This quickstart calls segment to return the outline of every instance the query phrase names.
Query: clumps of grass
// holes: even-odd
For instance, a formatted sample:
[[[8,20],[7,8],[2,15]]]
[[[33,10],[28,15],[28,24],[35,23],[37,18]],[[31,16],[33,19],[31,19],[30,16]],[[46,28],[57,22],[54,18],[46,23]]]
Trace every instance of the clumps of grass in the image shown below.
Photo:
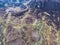
[[[0,17],[0,25],[3,21],[3,20],[1,16]]]
[[[38,32],[40,36],[40,40],[34,44],[37,45],[41,45],[43,41],[43,31],[44,25],[41,21],[37,20],[34,25],[34,27],[36,30],[37,28],[39,32]]]
[[[58,33],[56,33],[58,45],[60,45],[60,30],[58,31],[56,32]]]
[[[46,21],[39,21],[37,20],[36,24],[35,22],[34,28],[38,29],[39,31],[39,33],[41,38],[37,43],[36,41],[35,45],[48,45],[46,44],[51,45],[55,45],[56,44],[57,45],[59,43],[60,45],[60,39],[58,36],[57,39],[56,38],[56,34],[53,34],[51,31],[53,30],[52,27],[46,24]],[[57,31],[57,33],[59,37],[60,32],[58,33]],[[57,44],[57,40],[58,38],[58,42]],[[55,30],[54,29],[54,31],[55,31]]]
[[[5,26],[8,26],[4,28],[4,31],[6,29],[6,30],[11,30],[11,32],[9,31],[9,33],[8,32],[5,32],[5,33],[8,33],[7,35],[5,35],[5,37],[13,37],[9,39],[11,40],[13,38],[14,39],[14,36],[18,36],[17,38],[19,37],[18,41],[19,40],[19,42],[16,42],[17,43],[21,42],[23,40],[23,42],[21,44],[22,45],[23,42],[24,42],[24,45],[53,45],[54,42],[54,40],[57,40],[52,38],[53,36],[55,36],[55,35],[53,35],[53,33],[51,33],[52,30],[51,29],[52,29],[52,27],[46,24],[46,21],[45,21],[45,16],[44,17],[42,17],[42,19],[40,20],[40,19],[37,19],[31,15],[29,15],[28,11],[26,14],[24,14],[23,18],[20,19],[17,17],[12,21],[9,18],[6,20],[7,21],[7,25],[4,24]],[[58,35],[57,35],[58,42],[60,44],[60,37],[59,37],[60,31],[59,32],[57,32]],[[9,43],[12,43],[13,42],[14,43],[17,39],[14,40],[14,41],[11,41]],[[11,25],[12,28],[10,29],[9,25]],[[8,34],[10,33],[10,36],[8,36]],[[19,36],[22,36],[22,38],[20,38]],[[16,21],[15,19],[17,19]],[[11,36],[12,34],[13,36]],[[8,29],[9,26],[9,29]],[[13,28],[13,31],[12,31]],[[21,21],[21,23],[20,22]],[[13,22],[15,22],[13,23]],[[28,22],[28,24],[27,23]],[[11,33],[11,32],[13,32]],[[18,32],[20,32],[18,33]],[[18,36],[18,35],[20,35]],[[20,39],[22,39],[20,40]],[[10,17],[10,16],[9,16]],[[16,33],[17,33],[17,34]],[[59,38],[58,37],[59,37]],[[7,38],[8,39],[8,38]],[[9,45],[9,44],[8,44]],[[11,45],[11,44],[10,45]]]
[[[22,34],[20,36],[22,35],[23,38],[24,38],[23,40],[26,38],[27,39],[27,42],[26,42],[27,45],[34,45],[36,43],[40,45],[42,43],[43,37],[42,37],[42,32],[41,32],[43,27],[43,24],[39,21],[37,19],[35,19],[37,21],[30,24],[27,24],[24,22],[23,21],[25,21],[25,18],[27,18],[28,17],[28,15],[23,17],[23,18],[21,19],[22,22],[21,25],[18,26],[15,26],[16,28],[14,28],[14,25],[12,25],[10,24],[10,22],[13,22],[9,18],[7,20],[9,19],[11,21],[8,23],[8,21],[7,22],[8,24],[7,24],[7,27],[5,28],[6,30],[11,30],[11,31],[9,31],[9,33],[8,32],[5,32],[5,33],[8,33],[7,35],[4,34],[6,39],[6,36],[9,37],[8,35],[10,32],[12,32],[10,35],[13,35],[12,38],[9,39],[12,39],[15,36],[15,34],[14,35],[12,33],[15,33],[12,31],[12,28],[14,28],[14,30],[16,30],[16,32],[19,30],[24,32],[23,33],[25,33],[25,35]],[[9,25],[11,25],[12,27],[11,29],[7,29]],[[24,26],[27,27],[27,29],[25,28],[25,30],[23,29]],[[27,36],[24,38],[24,36]],[[41,38],[41,39],[38,39],[38,38]],[[32,17],[32,18],[34,18]],[[34,24],[34,23],[36,23]],[[18,27],[20,27],[18,28]],[[22,33],[20,32],[20,33]],[[35,34],[35,33],[37,33]],[[36,40],[38,40],[36,41]],[[18,19],[19,20],[19,19]],[[24,24],[23,23],[24,23]],[[10,36],[11,37],[11,36]],[[7,38],[8,39],[8,38]],[[17,43],[17,42],[16,42]],[[9,45],[9,44],[8,45]]]
[[[3,32],[2,34],[3,30],[3,26],[2,22],[3,24],[3,20],[1,16],[0,17],[0,45],[3,45],[2,38],[3,40]]]

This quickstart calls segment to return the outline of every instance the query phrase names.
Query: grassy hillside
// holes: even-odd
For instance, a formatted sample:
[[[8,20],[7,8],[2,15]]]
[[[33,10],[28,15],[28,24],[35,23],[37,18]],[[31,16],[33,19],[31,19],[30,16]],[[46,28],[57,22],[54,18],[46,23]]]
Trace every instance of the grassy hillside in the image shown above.
[[[60,22],[60,17],[59,16],[55,18],[54,16],[59,15],[60,13],[56,12],[55,11],[55,14],[53,10],[51,15],[51,10],[50,12],[44,11],[40,9],[30,9],[26,12],[24,12],[24,14],[20,16],[17,17],[12,14],[9,13],[6,17],[7,18],[3,19],[4,16],[0,16],[0,23],[2,26],[2,28],[3,32],[2,30],[3,36],[2,42],[3,40],[3,45],[60,45],[60,35],[59,37],[60,33],[60,24],[59,20]]]

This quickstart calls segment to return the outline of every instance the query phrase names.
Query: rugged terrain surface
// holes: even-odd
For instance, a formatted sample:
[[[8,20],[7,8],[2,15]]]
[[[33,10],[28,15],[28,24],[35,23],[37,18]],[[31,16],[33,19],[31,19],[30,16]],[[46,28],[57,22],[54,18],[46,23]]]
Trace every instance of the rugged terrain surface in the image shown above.
[[[11,13],[13,14],[9,13],[6,15],[4,14],[0,15],[0,24],[3,26],[0,26],[1,27],[3,28],[1,29],[3,33],[3,37],[2,35],[3,41],[2,39],[3,45],[60,45],[60,35],[59,37],[60,33],[60,10],[56,10],[48,9],[46,10],[41,8],[40,9],[38,5],[34,5],[34,3],[37,4],[34,2],[32,2],[31,5],[31,7],[26,11],[21,12],[17,13]],[[35,6],[32,6],[33,5]]]
[[[0,18],[5,19],[2,21],[3,29],[4,27],[3,36],[4,34],[3,41],[4,45],[59,45],[60,43],[59,35],[60,31],[59,32],[60,28],[60,17],[58,15],[60,14],[59,11],[54,12],[56,11],[52,11],[52,15],[50,10],[50,12],[47,12],[40,9],[30,9],[26,12],[23,13],[25,14],[18,16],[16,16],[12,14],[8,14],[6,18],[7,19],[2,18],[3,16]]]

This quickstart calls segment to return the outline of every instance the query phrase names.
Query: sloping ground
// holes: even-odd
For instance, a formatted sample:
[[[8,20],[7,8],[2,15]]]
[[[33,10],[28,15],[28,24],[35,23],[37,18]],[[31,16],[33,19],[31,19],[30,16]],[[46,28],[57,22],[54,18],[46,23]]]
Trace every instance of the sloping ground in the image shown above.
[[[44,32],[45,32],[43,36],[46,36],[44,37],[44,40],[42,45],[58,45],[58,42],[60,42],[58,41],[59,39],[58,37],[56,37],[58,34],[59,31],[58,30],[60,30],[60,14],[59,11],[50,11],[49,9],[48,11],[42,11],[42,10],[37,9],[35,10],[35,9],[32,9],[32,11],[31,11],[32,14],[35,18],[39,19],[41,21],[41,19],[45,26]],[[32,12],[34,12],[33,14]],[[54,40],[56,40],[54,41]],[[46,29],[46,30],[45,29]],[[57,35],[56,34],[57,34]],[[57,41],[58,41],[58,42]],[[60,44],[59,45],[60,45]]]
[[[40,9],[30,9],[26,12],[24,12],[24,14],[20,16],[16,17],[16,16],[12,14],[13,15],[9,14],[8,15],[4,22],[2,19],[3,19],[1,16],[1,20],[3,27],[2,31],[3,29],[3,37],[4,35],[3,40],[3,45],[60,45],[60,35],[59,37],[60,33],[60,19],[59,15],[60,13],[59,12],[51,11],[53,12],[49,11],[51,12],[47,11],[49,12],[45,11],[44,11]]]
[[[24,10],[22,15],[21,12],[20,12],[16,14],[17,13],[12,14],[10,13],[6,15],[1,12],[3,11],[1,11],[0,16],[0,30],[1,28],[0,32],[2,36],[0,36],[1,38],[2,43],[3,41],[3,45],[60,45],[60,9],[59,11],[60,7],[59,9],[60,5],[60,4],[55,2],[55,3],[56,4],[50,5],[50,4],[54,2],[49,3],[48,1],[49,4],[44,6],[47,6],[45,8],[43,7],[44,5],[43,4],[45,3],[41,2],[43,3],[39,2],[33,2],[35,1],[31,2],[30,6],[32,7],[28,8],[30,9],[25,12]],[[55,10],[55,7],[57,7],[58,10]],[[54,5],[56,6],[54,7],[53,5]],[[3,15],[2,17],[2,13]],[[2,34],[3,32],[3,36]]]
[[[12,14],[10,13],[6,15],[2,13],[3,15],[3,17],[0,13],[0,23],[2,26],[1,32],[3,32],[3,37],[2,35],[3,39],[2,42],[3,40],[3,45],[60,45],[60,35],[59,37],[60,33],[60,11],[58,10],[54,11],[49,9],[50,10],[45,10],[38,8],[36,8],[37,4],[36,6],[34,5],[35,6],[30,8],[26,11],[23,11],[22,15],[21,12],[17,13],[18,14],[14,13]]]
[[[11,15],[10,14],[8,15],[9,18],[7,18],[6,23],[3,23],[5,25],[5,28],[3,33],[4,33],[4,38],[5,38],[5,41],[4,42],[5,42],[5,45],[28,45],[32,43],[32,44],[36,42],[40,39],[39,33],[38,33],[38,30],[33,28],[34,27],[33,24],[35,20],[35,18],[30,15],[29,14],[27,11],[22,18],[20,18],[21,16],[18,17],[13,16],[11,17]],[[17,43],[15,44],[15,42]],[[36,33],[36,34],[35,34]],[[16,41],[17,41],[17,42]]]

